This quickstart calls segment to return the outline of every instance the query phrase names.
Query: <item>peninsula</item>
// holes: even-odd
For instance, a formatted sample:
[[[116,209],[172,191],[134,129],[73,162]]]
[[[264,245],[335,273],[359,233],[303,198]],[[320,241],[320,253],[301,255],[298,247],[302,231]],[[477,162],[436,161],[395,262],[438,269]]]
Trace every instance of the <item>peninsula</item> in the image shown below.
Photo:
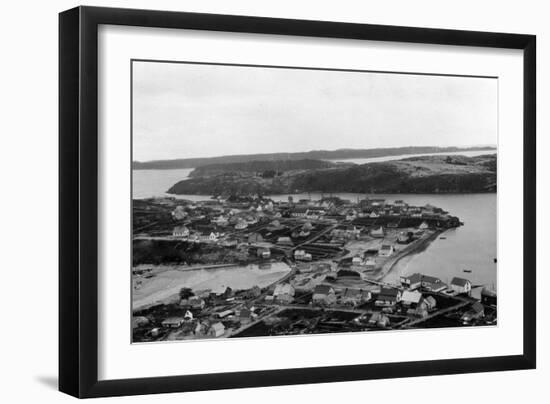
[[[496,192],[496,154],[489,154],[473,157],[467,157],[459,155],[441,155],[410,157],[404,159],[358,165],[349,163],[339,164],[318,160],[276,161],[254,161],[246,163],[234,163],[206,165],[196,169],[191,173],[190,178],[177,182],[166,192],[177,195],[194,194],[220,196],[257,194],[262,195],[312,192],[334,193],[341,192],[364,193],[465,193]]]

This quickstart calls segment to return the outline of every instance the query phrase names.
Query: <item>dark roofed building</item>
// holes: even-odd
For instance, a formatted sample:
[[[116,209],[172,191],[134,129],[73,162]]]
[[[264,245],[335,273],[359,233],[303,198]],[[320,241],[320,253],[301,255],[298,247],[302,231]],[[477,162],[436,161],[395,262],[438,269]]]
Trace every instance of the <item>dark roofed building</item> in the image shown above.
[[[401,293],[398,289],[394,288],[390,288],[382,287],[382,288],[375,302],[375,305],[380,306],[393,306],[400,301],[401,297]]]
[[[327,305],[331,305],[336,301],[336,297],[335,292],[333,288],[327,285],[317,285],[314,290],[312,298],[312,302],[316,304]]]

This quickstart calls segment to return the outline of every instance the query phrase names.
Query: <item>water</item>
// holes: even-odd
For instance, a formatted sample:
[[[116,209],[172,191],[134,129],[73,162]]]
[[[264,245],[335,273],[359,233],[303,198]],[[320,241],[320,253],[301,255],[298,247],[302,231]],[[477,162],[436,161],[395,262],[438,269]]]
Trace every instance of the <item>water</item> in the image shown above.
[[[487,285],[496,287],[497,279],[497,264],[493,261],[497,256],[497,196],[494,194],[440,195],[393,195],[399,199],[403,199],[410,204],[421,205],[428,203],[446,210],[451,214],[459,217],[465,226],[445,231],[424,250],[408,256],[399,261],[390,273],[383,279],[387,282],[398,282],[401,275],[407,275],[417,272],[438,277],[448,283],[456,276],[468,279],[475,285]],[[471,270],[471,273],[465,273],[464,269]]]
[[[327,161],[336,162],[342,162],[358,164],[364,164],[368,163],[381,162],[393,160],[397,160],[412,157],[426,156],[449,155],[460,155],[470,157],[472,157],[489,154],[495,154],[497,150],[484,150],[482,151],[470,151],[460,152],[438,153],[414,154],[406,154],[394,156],[388,156],[367,158],[349,159],[331,159]]]
[[[189,178],[189,174],[193,171],[193,167],[188,169],[153,170],[132,170],[132,181],[133,179],[132,187],[133,199],[140,199],[152,197],[173,196],[166,193],[167,190],[176,183],[184,179]],[[201,196],[201,199],[208,199],[208,197]]]
[[[290,267],[284,262],[271,263],[271,268],[260,269],[258,265],[254,264],[213,269],[187,270],[169,270],[158,273],[155,277],[147,280],[141,288],[133,291],[133,308],[135,309],[158,302],[178,293],[182,287],[187,287],[196,291],[208,289],[216,293],[221,293],[228,287],[237,290],[249,289],[255,286],[265,287],[281,279],[290,272]]]
[[[496,287],[497,279],[497,266],[493,259],[497,256],[497,198],[496,194],[436,195],[416,195],[406,194],[384,195],[377,194],[373,196],[391,200],[400,199],[412,205],[424,205],[428,203],[448,211],[453,215],[458,216],[466,225],[445,232],[441,236],[447,239],[436,239],[423,251],[400,260],[384,280],[388,282],[398,282],[399,276],[419,272],[436,276],[449,283],[453,276],[463,277],[470,280],[474,285],[483,284]],[[187,178],[192,169],[183,169],[179,170],[139,170],[133,172],[134,184],[134,198],[143,198],[153,196],[166,196],[165,191],[177,181]],[[364,198],[366,194],[344,193],[324,194],[312,193],[292,194],[295,201],[301,199],[317,200],[330,195],[355,202]],[[204,273],[205,283],[214,282],[220,275],[223,283],[228,270],[221,270]],[[346,160],[359,164],[369,162],[399,159],[408,156],[393,156],[381,158]],[[179,195],[178,198],[196,201],[210,199],[207,195]],[[231,272],[231,278],[235,275],[244,282],[251,272]],[[270,198],[276,201],[287,201],[289,194],[283,195],[271,195]],[[471,156],[491,153],[489,150],[465,153],[454,153]],[[472,270],[465,274],[464,269]]]
[[[207,195],[175,195],[167,194],[166,191],[173,185],[178,182],[189,178],[189,174],[193,171],[193,167],[186,169],[156,170],[133,170],[133,199],[139,199],[155,197],[171,196],[180,199],[186,199],[194,201],[206,200],[211,197]],[[400,155],[361,159],[342,159],[328,160],[334,162],[338,161],[359,164],[388,161],[417,156],[434,155],[438,153],[434,154]],[[443,155],[463,155],[471,157],[486,154],[491,154],[496,152],[488,149],[488,151],[475,151],[465,152],[443,153]]]
[[[428,245],[426,249],[405,257],[396,264],[393,269],[382,281],[392,283],[399,283],[399,277],[417,272],[438,277],[448,284],[454,276],[465,278],[471,281],[473,285],[487,285],[496,287],[497,279],[497,264],[493,262],[497,255],[497,196],[495,192],[485,194],[447,194],[443,195],[425,194],[374,194],[368,196],[387,199],[387,201],[402,200],[410,205],[421,206],[428,204],[441,208],[458,217],[465,224],[460,227],[446,231]],[[366,194],[342,193],[335,193],[331,195],[354,202],[365,198]],[[292,194],[294,201],[301,199],[318,200],[329,194],[310,193],[312,194]],[[287,201],[289,195],[271,195],[272,200],[281,201]],[[479,297],[480,288],[473,295]],[[464,269],[472,271],[467,274]]]

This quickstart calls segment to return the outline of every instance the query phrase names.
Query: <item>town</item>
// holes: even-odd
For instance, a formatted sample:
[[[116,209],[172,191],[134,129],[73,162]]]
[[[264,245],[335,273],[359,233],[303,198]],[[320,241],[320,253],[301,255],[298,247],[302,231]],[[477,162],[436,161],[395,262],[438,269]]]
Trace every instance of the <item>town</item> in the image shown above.
[[[168,197],[133,200],[133,262],[132,277],[133,299],[133,341],[138,342],[325,333],[420,328],[496,325],[496,292],[488,285],[473,285],[464,273],[444,281],[433,274],[417,273],[400,276],[398,282],[387,283],[383,280],[400,259],[426,247],[447,230],[461,226],[460,219],[436,206],[410,206],[402,200],[390,201],[368,197],[354,202],[329,195],[318,200],[289,198],[278,201],[258,195],[218,197],[200,201],[193,201]],[[221,290],[197,289],[184,284],[173,287],[174,281],[168,275],[174,272],[241,268],[254,265],[259,271],[282,267],[288,269],[281,277],[268,284],[259,284],[243,289],[225,287]],[[474,298],[471,291],[481,288],[480,298]]]

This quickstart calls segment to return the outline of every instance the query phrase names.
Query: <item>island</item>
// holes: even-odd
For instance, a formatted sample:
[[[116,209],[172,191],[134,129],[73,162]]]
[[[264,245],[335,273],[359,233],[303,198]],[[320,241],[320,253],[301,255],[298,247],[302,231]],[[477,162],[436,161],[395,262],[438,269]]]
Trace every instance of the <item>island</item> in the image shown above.
[[[363,164],[335,163],[319,160],[261,160],[244,163],[219,163],[198,167],[191,173],[190,178],[178,182],[167,190],[168,194],[182,195],[189,194],[222,196],[256,194],[263,195],[312,192],[335,193],[339,192],[362,193],[469,193],[496,192],[496,184],[497,158],[495,153],[473,157],[454,155],[421,156],[389,161]]]

